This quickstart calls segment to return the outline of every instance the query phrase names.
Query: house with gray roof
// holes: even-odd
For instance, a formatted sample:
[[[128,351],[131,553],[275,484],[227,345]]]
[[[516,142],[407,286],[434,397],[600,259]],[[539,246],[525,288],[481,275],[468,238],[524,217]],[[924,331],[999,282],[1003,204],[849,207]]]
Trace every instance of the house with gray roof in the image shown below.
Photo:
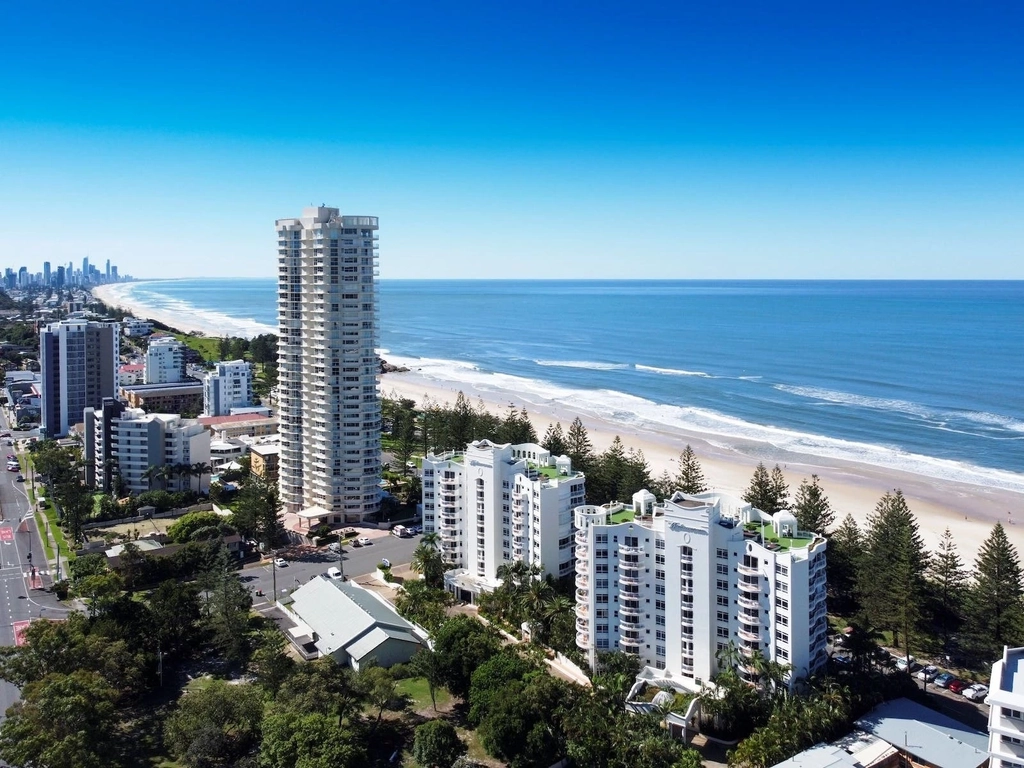
[[[331,656],[340,664],[348,665],[357,671],[371,660],[382,667],[408,662],[417,651],[426,644],[427,637],[423,631],[400,616],[392,606],[374,593],[352,582],[345,582],[322,575],[307,582],[294,592],[290,609],[308,628],[312,641],[320,655]]]
[[[905,698],[900,698],[886,702],[876,707],[855,723],[855,727],[888,742],[911,764],[936,768],[978,768],[988,763],[988,736],[941,713]]]

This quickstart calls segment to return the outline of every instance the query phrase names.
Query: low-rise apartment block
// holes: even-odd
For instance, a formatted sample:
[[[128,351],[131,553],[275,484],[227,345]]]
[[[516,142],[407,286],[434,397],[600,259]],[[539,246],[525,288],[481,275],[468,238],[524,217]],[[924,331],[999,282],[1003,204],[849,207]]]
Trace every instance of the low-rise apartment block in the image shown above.
[[[503,564],[519,560],[540,567],[543,573],[559,577],[573,572],[573,508],[585,500],[585,476],[573,471],[568,457],[555,457],[537,444],[496,444],[484,439],[470,443],[464,452],[428,455],[423,463],[423,509],[424,531],[438,533],[441,551],[454,568],[445,575],[447,589],[467,601],[500,585],[496,570]]]
[[[987,701],[989,706],[988,741],[988,752],[991,758],[990,768],[1024,768],[1024,648],[1014,648],[1004,647],[1002,658],[993,663]]]
[[[826,660],[825,556],[826,540],[816,533],[799,531],[794,515],[784,512],[770,516],[733,497],[714,492],[691,496],[678,493],[660,504],[649,491],[639,491],[630,505],[581,506],[575,509],[577,646],[594,662],[598,651],[617,650],[637,655],[653,671],[674,680],[689,679],[695,687],[717,673],[721,650],[736,647],[741,675],[753,675],[754,670],[743,662],[758,654],[792,668],[794,677],[806,677],[818,670]]]
[[[197,415],[201,413],[203,400],[203,384],[196,380],[172,384],[144,384],[128,386],[121,389],[121,395],[131,408],[141,408],[149,412],[177,413]]]
[[[279,478],[280,443],[266,443],[264,444],[253,444],[250,449],[250,473],[271,485],[276,485]]]
[[[186,354],[187,346],[172,336],[160,336],[150,339],[146,352],[144,367],[144,380],[146,384],[170,384],[182,382],[185,378]]]

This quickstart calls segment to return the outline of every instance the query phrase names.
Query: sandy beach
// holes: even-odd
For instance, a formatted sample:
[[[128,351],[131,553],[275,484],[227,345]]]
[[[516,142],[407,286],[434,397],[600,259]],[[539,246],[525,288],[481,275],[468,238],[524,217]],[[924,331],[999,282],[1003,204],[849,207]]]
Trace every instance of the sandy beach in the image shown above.
[[[1002,522],[1019,553],[1024,551],[1024,496],[1013,492],[939,480],[856,463],[808,456],[805,462],[788,461],[783,469],[793,494],[803,478],[817,473],[840,521],[848,512],[862,525],[885,492],[900,488],[917,518],[927,545],[932,549],[947,527],[952,531],[962,558],[971,565],[981,544],[988,536],[995,521]],[[579,414],[597,451],[605,450],[617,434],[627,447],[642,450],[655,478],[665,470],[675,475],[678,456],[688,442],[697,453],[710,486],[739,496],[746,488],[758,461],[759,445],[751,443],[723,447],[717,439],[714,445],[701,435],[680,430],[642,431],[596,415],[555,408],[539,410],[512,391],[502,392],[450,386],[410,371],[382,376],[381,395],[406,397],[422,404],[427,398],[440,403],[453,403],[460,389],[475,403],[482,401],[487,409],[504,414],[510,404],[527,408],[539,437],[543,435],[549,423],[560,421],[564,429]]]
[[[1002,522],[1017,550],[1024,553],[1024,495],[1010,491],[945,480],[855,462],[807,455],[788,459],[783,467],[792,492],[812,474],[817,474],[840,519],[849,513],[862,525],[885,491],[901,488],[918,520],[927,544],[933,548],[947,526],[951,529],[963,559],[970,563],[995,522]],[[684,446],[689,442],[697,452],[711,487],[735,494],[744,492],[760,456],[769,454],[770,447],[753,441],[729,440],[670,427],[642,429],[615,421],[611,415],[583,412],[548,402],[539,405],[517,391],[489,386],[485,391],[424,376],[413,371],[383,375],[380,392],[386,396],[399,395],[422,403],[426,397],[438,402],[453,402],[460,389],[475,402],[482,401],[487,408],[503,414],[511,403],[528,409],[538,434],[542,436],[549,423],[560,421],[565,428],[579,414],[597,451],[603,451],[618,434],[626,446],[643,451],[655,478],[665,470],[675,475],[675,462]],[[155,320],[182,331],[214,336],[239,335],[235,319],[204,313],[201,319],[182,312],[152,310],[125,299],[128,283],[93,287],[93,294],[108,305],[131,310],[136,316]]]

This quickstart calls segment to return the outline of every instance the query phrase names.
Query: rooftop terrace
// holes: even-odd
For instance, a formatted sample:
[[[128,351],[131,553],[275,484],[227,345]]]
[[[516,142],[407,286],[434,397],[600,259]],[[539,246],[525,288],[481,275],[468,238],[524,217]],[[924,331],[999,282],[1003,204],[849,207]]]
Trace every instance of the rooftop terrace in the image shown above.
[[[758,540],[763,542],[768,548],[777,551],[786,551],[790,549],[799,549],[809,547],[815,538],[814,534],[799,531],[796,537],[781,537],[777,536],[771,523],[749,523],[743,526],[745,535],[754,534]]]

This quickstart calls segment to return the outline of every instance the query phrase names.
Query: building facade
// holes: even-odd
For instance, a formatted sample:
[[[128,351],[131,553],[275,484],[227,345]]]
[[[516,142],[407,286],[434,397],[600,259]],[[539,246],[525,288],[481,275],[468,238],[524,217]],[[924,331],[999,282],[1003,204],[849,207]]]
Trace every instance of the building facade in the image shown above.
[[[243,408],[252,406],[253,394],[251,365],[243,360],[217,363],[213,371],[207,374],[203,380],[204,402],[204,415],[213,416],[222,416],[231,414],[232,408]]]
[[[201,412],[203,400],[203,385],[196,380],[173,384],[145,384],[123,387],[120,393],[131,408],[141,408],[151,412],[174,413],[197,415]]]
[[[119,325],[115,322],[100,322],[80,320],[69,320],[48,325],[40,331],[41,401],[41,429],[46,438],[55,438],[67,435],[69,428],[83,419],[84,408],[100,408],[104,398],[115,397],[117,389],[117,369],[119,361]]]
[[[269,443],[265,444],[253,444],[250,449],[250,471],[253,476],[261,479],[270,485],[276,485],[279,480],[279,464],[280,446],[276,443]]]
[[[770,516],[737,499],[716,492],[690,496],[679,493],[659,504],[647,490],[633,496],[632,505],[581,506],[575,510],[577,646],[594,662],[598,651],[615,650],[636,654],[646,666],[676,680],[707,681],[716,673],[723,654],[734,655],[741,674],[754,675],[746,662],[759,653],[768,659],[791,667],[793,676],[808,677],[826,661],[825,559],[826,539],[814,533],[798,531],[794,515],[784,512]]]
[[[381,418],[378,388],[377,217],[341,215],[337,208],[317,207],[304,209],[302,217],[276,221],[279,259],[279,412],[281,439],[279,492],[287,513],[317,506],[328,511],[333,522],[356,522],[377,511],[380,504],[380,434]]]
[[[140,493],[154,489],[207,491],[209,486],[210,434],[195,419],[183,419],[175,414],[147,413],[140,409],[126,408],[110,399],[99,409],[87,409],[85,416],[85,457],[87,465],[87,478],[96,487],[108,492],[113,488],[113,472],[119,473],[125,492]],[[207,465],[207,471],[200,475],[192,471],[199,465]],[[168,467],[164,472],[151,471],[151,467]]]
[[[573,572],[573,509],[585,500],[585,476],[573,471],[568,457],[555,457],[537,444],[495,444],[485,439],[470,443],[463,453],[429,454],[423,462],[423,519],[425,532],[437,532],[444,558],[456,567],[446,574],[446,587],[460,598],[470,600],[499,585],[498,568],[516,560],[541,567],[542,573],[560,577]]]
[[[148,384],[170,384],[182,382],[185,378],[185,372],[186,360],[185,355],[186,345],[173,337],[167,336],[161,336],[150,339],[145,355],[144,382]]]
[[[993,664],[987,701],[989,708],[989,730],[988,750],[991,768],[1024,768],[1024,648],[1004,647],[1003,656]]]

